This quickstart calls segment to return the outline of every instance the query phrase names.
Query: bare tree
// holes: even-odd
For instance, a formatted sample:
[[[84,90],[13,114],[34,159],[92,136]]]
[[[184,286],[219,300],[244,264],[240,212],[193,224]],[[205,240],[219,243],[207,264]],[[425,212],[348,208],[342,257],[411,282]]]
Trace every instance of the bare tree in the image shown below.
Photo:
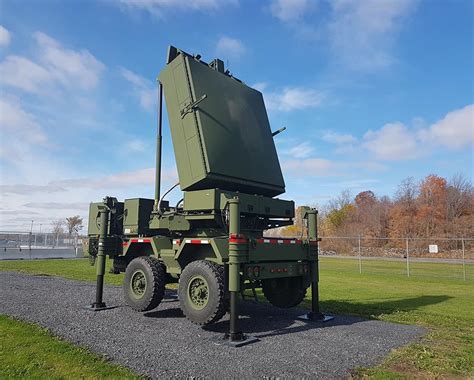
[[[342,191],[341,192],[337,198],[329,201],[327,207],[327,212],[335,211],[336,210],[340,210],[351,204],[352,200],[352,197],[350,189],[346,189]]]
[[[78,215],[66,218],[66,226],[69,236],[74,235],[72,234],[77,234],[83,227],[82,222],[83,224],[83,218],[82,218]]]
[[[403,203],[406,208],[411,208],[415,207],[416,199],[418,195],[419,190],[419,186],[415,181],[413,177],[407,177],[401,182],[396,192],[395,197],[395,201]]]
[[[53,220],[51,224],[52,224],[52,232],[54,235],[58,235],[64,233],[64,227],[63,229],[64,223],[65,222],[61,219],[56,219],[58,220]]]
[[[389,235],[393,237],[409,236],[408,237],[416,236],[417,232],[418,226],[415,222],[415,218],[417,213],[417,200],[419,192],[419,186],[415,181],[413,177],[407,177],[399,185],[395,195],[395,199],[393,205],[390,210]]]
[[[446,198],[446,230],[449,234],[453,234],[457,236],[464,236],[472,234],[474,201],[474,189],[470,180],[461,174],[455,174],[449,181],[447,185]]]
[[[463,215],[464,213],[469,211],[470,201],[474,193],[472,183],[462,174],[457,174],[452,177],[448,183],[447,190],[447,218],[449,222]]]
[[[56,219],[58,220],[53,220],[51,224],[52,224],[52,231],[54,238],[53,242],[53,246],[54,246],[58,243],[59,237],[62,234],[64,234],[64,230],[63,225],[64,227],[64,221],[61,219]]]

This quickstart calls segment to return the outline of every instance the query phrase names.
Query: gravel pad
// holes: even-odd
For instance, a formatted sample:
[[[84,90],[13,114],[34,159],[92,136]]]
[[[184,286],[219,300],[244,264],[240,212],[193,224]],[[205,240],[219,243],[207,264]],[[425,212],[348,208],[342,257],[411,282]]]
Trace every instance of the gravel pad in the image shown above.
[[[299,309],[282,310],[263,303],[248,300],[241,305],[241,326],[243,331],[260,339],[260,341],[240,348],[235,348],[218,344],[219,339],[228,328],[228,315],[221,321],[205,329],[194,325],[181,314],[178,301],[172,298],[173,292],[169,291],[158,308],[150,312],[138,313],[124,305],[121,287],[105,286],[104,299],[108,306],[118,306],[113,309],[97,312],[85,311],[82,306],[89,305],[95,296],[95,285],[56,277],[38,276],[9,272],[0,272],[0,312],[47,327],[57,336],[86,347],[94,352],[105,355],[115,362],[128,367],[141,374],[155,378],[184,377],[237,378],[273,377],[288,378],[334,378],[347,376],[351,369],[360,366],[372,366],[380,362],[392,349],[406,344],[422,336],[426,330],[419,327],[389,323],[346,316],[336,316],[335,320],[322,325],[302,322],[294,319],[305,311]]]

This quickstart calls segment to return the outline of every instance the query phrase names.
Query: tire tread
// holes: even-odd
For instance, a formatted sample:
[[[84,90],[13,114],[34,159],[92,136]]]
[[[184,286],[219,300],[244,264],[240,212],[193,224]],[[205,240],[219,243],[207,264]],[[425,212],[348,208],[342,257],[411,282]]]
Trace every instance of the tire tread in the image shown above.
[[[183,273],[188,271],[201,269],[204,271],[210,271],[216,281],[218,290],[218,303],[210,315],[204,320],[199,321],[192,319],[185,313],[187,319],[196,324],[202,326],[211,324],[221,319],[227,313],[227,303],[225,295],[225,270],[223,265],[219,265],[210,261],[204,260],[196,260],[187,265],[183,271]],[[181,286],[182,282],[183,274],[182,273],[179,283]],[[180,295],[180,301],[183,296]],[[180,285],[179,289],[181,289]]]
[[[152,275],[152,283],[150,284],[153,290],[148,296],[147,300],[142,300],[145,305],[144,307],[137,307],[137,306],[127,302],[134,310],[139,311],[149,311],[157,307],[161,302],[164,296],[165,291],[166,279],[166,271],[164,265],[157,259],[153,257],[149,256],[141,256],[132,260],[129,265],[134,262],[141,262],[143,266],[147,268],[151,271]],[[130,285],[124,283],[124,292],[128,291],[125,287],[128,287]]]

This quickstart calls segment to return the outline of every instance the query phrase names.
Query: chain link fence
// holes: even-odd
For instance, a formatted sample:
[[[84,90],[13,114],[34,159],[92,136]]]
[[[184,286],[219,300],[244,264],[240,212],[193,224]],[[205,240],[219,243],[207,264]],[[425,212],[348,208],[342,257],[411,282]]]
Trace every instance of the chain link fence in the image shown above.
[[[6,250],[7,249],[37,249],[46,248],[50,249],[71,248],[75,248],[81,246],[82,240],[80,237],[63,233],[59,233],[57,234],[53,233],[5,232],[0,231],[0,249]]]
[[[82,257],[83,253],[82,244],[82,238],[78,236],[61,233],[40,233],[18,232],[4,232],[0,231],[0,260],[11,259],[31,259],[54,258],[67,258]]]
[[[403,275],[408,277],[421,276],[454,278],[467,281],[474,280],[474,238],[375,238],[362,236],[350,237],[331,237],[322,237],[319,247],[323,265],[336,267],[336,259],[332,265],[330,260],[324,258],[338,258],[343,259],[344,264],[338,265],[339,270],[359,271],[359,273],[387,273]]]
[[[474,238],[377,238],[362,236],[349,237],[329,236],[323,237],[319,245],[319,252],[321,259],[321,266],[328,270],[347,271],[357,271],[361,273],[385,273],[409,277],[426,276],[435,278],[440,277],[459,279],[466,281],[474,281]],[[66,257],[82,257],[83,238],[66,234],[17,232],[0,232],[0,259]]]

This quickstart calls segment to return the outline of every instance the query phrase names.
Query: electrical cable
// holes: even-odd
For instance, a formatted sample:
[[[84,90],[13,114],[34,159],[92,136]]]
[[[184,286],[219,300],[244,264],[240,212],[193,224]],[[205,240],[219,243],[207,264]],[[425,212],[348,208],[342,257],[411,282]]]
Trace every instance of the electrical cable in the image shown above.
[[[160,199],[158,203],[158,210],[157,210],[160,215],[162,215],[161,210],[161,203],[165,197],[167,195],[175,188],[179,185],[179,182],[174,185],[167,191],[166,191]]]

